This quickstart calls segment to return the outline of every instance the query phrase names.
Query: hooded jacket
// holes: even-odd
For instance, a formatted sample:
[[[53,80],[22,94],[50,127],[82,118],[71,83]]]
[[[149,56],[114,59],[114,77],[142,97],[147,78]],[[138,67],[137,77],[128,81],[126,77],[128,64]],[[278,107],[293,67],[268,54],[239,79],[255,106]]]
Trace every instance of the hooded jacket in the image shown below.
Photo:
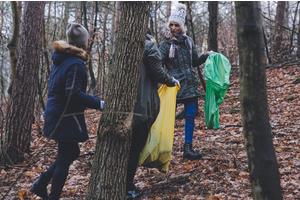
[[[84,110],[88,107],[94,109],[100,109],[100,100],[97,98],[86,94],[87,82],[87,74],[85,64],[89,58],[87,53],[82,49],[68,44],[64,41],[56,41],[53,45],[54,52],[52,55],[53,62],[50,75],[48,96],[45,113],[44,132],[44,136],[57,141],[66,142],[82,142],[87,140],[88,138],[87,128],[85,123]]]
[[[161,36],[165,39],[160,43],[159,51],[160,50],[162,58],[162,61],[165,66],[167,70],[169,75],[172,76],[180,82],[181,87],[177,94],[177,102],[180,103],[186,99],[198,97],[201,95],[198,88],[198,79],[196,75],[195,71],[193,67],[196,67],[204,63],[207,57],[204,53],[198,57],[197,51],[194,44],[193,40],[189,37],[185,35],[184,36],[185,39],[178,41],[170,38],[170,30],[165,26],[161,32]],[[174,57],[170,58],[169,56],[170,52],[170,48],[172,44],[176,47],[174,53]]]
[[[140,71],[140,77],[137,96],[137,101],[133,112],[140,115],[133,115],[133,131],[136,132],[148,134],[148,132],[156,119],[160,109],[160,99],[158,93],[158,88],[157,83],[167,84],[171,84],[171,77],[163,70],[161,62],[161,56],[156,44],[152,41],[150,41],[151,38],[147,37],[143,56],[143,60]]]

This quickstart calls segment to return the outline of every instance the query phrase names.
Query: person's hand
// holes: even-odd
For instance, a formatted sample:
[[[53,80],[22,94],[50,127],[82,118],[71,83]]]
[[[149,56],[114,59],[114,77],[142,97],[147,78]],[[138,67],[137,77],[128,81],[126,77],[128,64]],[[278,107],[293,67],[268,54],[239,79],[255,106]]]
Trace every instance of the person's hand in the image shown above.
[[[212,51],[207,51],[206,54],[207,57],[213,54],[216,54],[218,52],[215,52],[211,50]]]
[[[105,101],[100,101],[100,111],[102,111],[103,110]]]
[[[178,85],[179,83],[179,81],[173,77],[172,78],[170,84],[166,85],[169,87],[173,87]]]

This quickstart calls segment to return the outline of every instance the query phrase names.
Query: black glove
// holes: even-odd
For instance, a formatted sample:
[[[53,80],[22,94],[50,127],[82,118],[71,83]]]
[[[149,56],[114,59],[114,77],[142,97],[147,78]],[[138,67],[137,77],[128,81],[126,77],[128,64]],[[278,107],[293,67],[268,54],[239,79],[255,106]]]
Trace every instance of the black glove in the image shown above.
[[[168,87],[172,87],[177,86],[180,82],[176,79],[173,77],[171,77],[171,80],[169,84],[167,84]]]

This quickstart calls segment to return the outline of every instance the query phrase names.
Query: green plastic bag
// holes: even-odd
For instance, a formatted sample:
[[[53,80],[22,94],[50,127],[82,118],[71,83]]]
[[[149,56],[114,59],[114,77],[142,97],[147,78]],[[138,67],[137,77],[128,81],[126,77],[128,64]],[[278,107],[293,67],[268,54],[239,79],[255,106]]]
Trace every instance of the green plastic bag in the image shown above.
[[[218,54],[213,54],[208,57],[205,63],[205,77],[207,80],[206,85],[205,104],[204,109],[206,125],[208,129],[216,129],[220,128],[219,123],[219,106],[224,100],[225,95],[229,86],[229,79],[231,66],[227,58],[221,54],[217,53]]]
[[[157,168],[160,172],[167,173],[172,152],[173,145],[174,131],[174,127],[176,107],[176,97],[177,93],[180,88],[180,84],[174,87],[167,87],[166,85],[162,85],[158,92],[160,99],[160,110],[155,122],[152,126],[145,145],[139,157],[139,165],[151,168]]]

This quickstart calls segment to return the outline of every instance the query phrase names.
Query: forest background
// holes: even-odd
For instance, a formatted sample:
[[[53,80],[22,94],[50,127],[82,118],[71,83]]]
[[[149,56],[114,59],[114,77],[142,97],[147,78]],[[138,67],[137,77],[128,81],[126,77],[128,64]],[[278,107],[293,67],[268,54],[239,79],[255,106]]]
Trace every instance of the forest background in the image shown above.
[[[212,49],[226,56],[232,65],[231,83],[224,108],[220,112],[221,120],[228,112],[233,121],[224,122],[220,132],[214,136],[215,132],[205,129],[203,114],[197,115],[199,122],[198,136],[206,136],[207,141],[221,143],[218,139],[223,135],[232,143],[228,147],[226,142],[221,145],[229,148],[231,158],[226,158],[227,153],[221,153],[201,141],[198,146],[205,152],[216,151],[220,156],[204,160],[200,167],[198,162],[178,162],[179,154],[181,150],[180,142],[182,138],[183,123],[179,116],[176,122],[173,165],[167,178],[154,170],[141,168],[138,175],[139,187],[147,194],[162,198],[159,194],[168,188],[167,184],[178,187],[178,194],[172,195],[173,191],[161,195],[171,199],[214,198],[241,199],[250,198],[251,194],[247,180],[248,175],[239,114],[240,109],[238,87],[239,55],[238,50],[236,16],[234,2],[199,2],[184,2],[187,6],[187,19],[188,35],[193,38],[199,54]],[[89,76],[89,85],[88,92],[102,99],[106,99],[106,91],[108,80],[110,57],[115,48],[122,9],[122,3],[113,1],[89,2],[52,2],[45,2],[42,30],[42,41],[39,52],[38,87],[35,98],[33,131],[31,141],[31,154],[24,154],[23,163],[37,153],[41,153],[39,146],[45,142],[40,135],[42,129],[43,115],[47,94],[53,41],[66,39],[65,31],[66,25],[70,22],[76,22],[85,26],[90,31],[89,50],[92,58],[88,64]],[[287,166],[281,165],[280,175],[286,176],[285,183],[285,199],[299,199],[299,185],[291,176],[298,173],[300,153],[298,149],[299,142],[296,138],[299,132],[299,88],[297,88],[299,78],[300,36],[300,20],[299,1],[261,1],[263,22],[263,33],[265,45],[265,64],[269,74],[271,88],[280,90],[275,95],[271,105],[276,105],[280,103],[290,109],[291,118],[284,119],[284,122],[275,118],[271,123],[272,127],[284,126],[289,128],[279,129],[277,133],[274,128],[271,133],[288,145],[283,147],[278,143],[276,150],[284,154],[280,159],[285,160]],[[17,2],[14,6],[12,2],[2,1],[0,9],[0,75],[1,131],[3,126],[3,120],[7,114],[6,106],[10,99],[10,93],[15,71],[15,60],[12,56],[17,56],[19,35],[15,32],[17,28],[21,29],[24,7],[24,2]],[[23,164],[5,165],[1,170],[1,176],[7,183],[1,182],[0,187],[11,196],[17,198],[26,198],[28,194],[26,189],[20,189],[20,185],[28,189],[30,183],[44,167],[46,161],[42,161],[37,165],[30,165],[30,169],[25,170],[24,176],[27,180],[21,184],[14,178],[20,168],[24,168]],[[152,2],[148,26],[159,44],[162,39],[159,35],[160,27],[167,22],[171,9],[175,2],[165,1]],[[78,163],[77,167],[82,169],[84,174],[81,179],[88,183],[89,167],[95,142],[91,140],[82,157],[84,166]],[[82,189],[70,187],[75,183],[71,180],[64,194],[66,198],[81,198],[86,193]],[[97,133],[96,126],[100,114],[95,111],[88,110],[91,133]],[[210,179],[203,179],[201,184],[196,182],[199,178],[194,178],[194,173],[199,175],[197,166],[201,169],[201,173],[214,177],[226,177],[224,183]],[[234,187],[233,191],[224,189],[213,184],[228,184]],[[175,173],[177,164],[184,172],[184,176]],[[276,108],[272,115],[281,114],[284,108]],[[199,87],[205,94],[203,81],[199,80]],[[155,183],[165,185],[163,189],[155,189]],[[204,67],[200,65],[198,73],[202,78]],[[199,110],[203,109],[203,99],[200,99]],[[189,190],[184,187],[189,184],[194,186]],[[291,152],[296,151],[295,155],[291,158]],[[211,186],[202,186],[202,182]],[[205,189],[200,193],[200,186]],[[239,155],[232,155],[232,151]],[[156,178],[148,176],[154,174]],[[242,163],[239,166],[237,159]],[[98,117],[91,118],[94,114]],[[179,107],[178,113],[183,106]],[[226,169],[222,170],[223,164]],[[291,104],[287,106],[285,102]],[[3,136],[1,132],[1,142]]]

